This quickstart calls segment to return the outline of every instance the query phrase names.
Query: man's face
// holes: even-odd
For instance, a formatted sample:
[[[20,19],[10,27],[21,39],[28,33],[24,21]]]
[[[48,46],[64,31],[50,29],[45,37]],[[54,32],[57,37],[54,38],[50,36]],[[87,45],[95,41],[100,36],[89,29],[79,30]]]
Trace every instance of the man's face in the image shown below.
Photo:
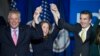
[[[91,21],[91,20],[88,14],[81,14],[80,19],[80,23],[82,27],[82,28],[86,28],[90,25]]]
[[[16,28],[18,27],[20,22],[20,18],[18,14],[12,13],[11,13],[8,18],[8,21],[11,27],[15,29]]]

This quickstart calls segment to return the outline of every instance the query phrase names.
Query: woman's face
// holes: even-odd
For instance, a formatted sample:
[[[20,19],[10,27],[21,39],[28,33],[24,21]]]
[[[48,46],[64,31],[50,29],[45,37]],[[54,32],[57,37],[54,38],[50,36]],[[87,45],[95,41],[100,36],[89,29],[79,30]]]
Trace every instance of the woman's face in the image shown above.
[[[43,23],[42,26],[42,28],[44,36],[47,36],[49,32],[49,24],[47,23]]]

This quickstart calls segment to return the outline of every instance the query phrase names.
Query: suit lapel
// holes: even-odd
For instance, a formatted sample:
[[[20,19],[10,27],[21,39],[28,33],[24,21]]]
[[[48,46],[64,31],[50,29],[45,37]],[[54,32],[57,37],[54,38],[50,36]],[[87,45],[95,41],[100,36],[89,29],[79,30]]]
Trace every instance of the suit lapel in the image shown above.
[[[87,29],[86,39],[84,43],[88,41],[90,37],[91,29],[92,31],[92,26],[90,26],[88,30]],[[81,30],[79,30],[78,33],[79,38],[82,42],[81,36],[80,38],[79,34]],[[82,29],[82,28],[81,27],[81,29]]]
[[[78,33],[78,36],[81,41],[82,41],[81,36],[79,34],[82,29],[81,24],[80,26],[77,33]]]
[[[87,39],[83,42],[86,43],[88,41],[90,41],[90,37],[92,29],[92,27],[91,25],[87,31],[86,38]]]
[[[19,26],[19,31],[18,36],[17,45],[22,42],[25,38],[25,32],[24,34],[25,31],[23,27]],[[13,43],[11,44],[15,45],[12,38],[11,34],[11,30],[9,25],[5,30],[5,32],[7,36],[7,37],[10,42],[7,43]]]
[[[6,31],[7,37],[12,44],[14,44],[11,34],[11,31],[10,26],[9,28],[8,26],[6,30],[8,31]]]
[[[24,29],[24,28],[20,26],[19,28],[19,32],[18,37],[17,45],[22,42],[25,36]]]
[[[92,27],[91,25],[87,32],[86,37],[86,39],[84,43],[88,41],[89,41],[92,29]]]

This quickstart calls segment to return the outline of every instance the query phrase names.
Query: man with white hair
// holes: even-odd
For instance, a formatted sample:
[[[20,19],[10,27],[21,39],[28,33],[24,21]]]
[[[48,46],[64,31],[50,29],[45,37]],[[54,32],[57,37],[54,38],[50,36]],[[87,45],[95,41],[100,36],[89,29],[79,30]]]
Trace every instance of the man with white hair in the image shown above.
[[[39,28],[39,26],[36,22],[34,18],[35,26],[36,28],[31,27],[33,28],[31,28],[25,25],[20,25],[20,20],[21,22],[20,16],[21,16],[19,11],[17,10],[13,10],[9,12],[8,16],[8,20],[9,26],[5,27],[1,29],[0,30],[1,31],[0,34],[0,56],[29,56],[29,45],[31,41],[31,40],[36,39],[40,39],[42,35],[42,31],[40,26]]]

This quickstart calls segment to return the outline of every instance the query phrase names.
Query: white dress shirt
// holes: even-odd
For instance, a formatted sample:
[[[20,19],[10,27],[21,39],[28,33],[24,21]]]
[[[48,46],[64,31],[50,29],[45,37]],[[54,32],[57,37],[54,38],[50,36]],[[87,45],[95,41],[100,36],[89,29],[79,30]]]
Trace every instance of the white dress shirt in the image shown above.
[[[84,33],[85,37],[85,41],[86,39],[86,35],[88,30],[90,26],[90,25],[86,28],[82,28],[82,29],[79,33],[79,35],[81,38],[82,30],[85,30],[85,35]]]
[[[17,37],[18,39],[19,32],[19,28],[18,27],[15,29],[11,28],[11,36],[13,37],[14,32],[12,31],[15,30],[16,30]]]

